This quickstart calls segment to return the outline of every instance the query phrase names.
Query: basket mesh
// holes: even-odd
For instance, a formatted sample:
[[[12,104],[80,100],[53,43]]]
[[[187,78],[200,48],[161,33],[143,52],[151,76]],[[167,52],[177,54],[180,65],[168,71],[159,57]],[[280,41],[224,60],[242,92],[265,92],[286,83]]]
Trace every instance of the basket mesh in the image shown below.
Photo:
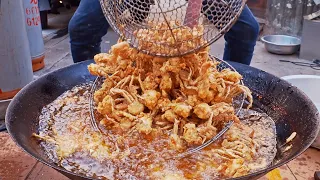
[[[100,0],[101,5],[103,12],[111,27],[121,36],[131,44],[135,48],[149,55],[172,57],[173,56],[179,56],[187,54],[209,45],[217,40],[231,28],[233,24],[237,19],[245,5],[245,0]]]

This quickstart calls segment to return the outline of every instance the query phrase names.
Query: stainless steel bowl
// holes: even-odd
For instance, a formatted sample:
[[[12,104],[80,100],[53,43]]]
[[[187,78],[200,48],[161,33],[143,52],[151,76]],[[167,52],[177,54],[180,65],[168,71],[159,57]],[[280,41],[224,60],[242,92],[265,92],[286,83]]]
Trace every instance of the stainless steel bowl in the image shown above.
[[[264,42],[266,50],[271,53],[283,55],[288,55],[296,53],[299,50],[301,42],[301,39],[295,37],[284,35],[266,35],[261,38],[261,41]]]

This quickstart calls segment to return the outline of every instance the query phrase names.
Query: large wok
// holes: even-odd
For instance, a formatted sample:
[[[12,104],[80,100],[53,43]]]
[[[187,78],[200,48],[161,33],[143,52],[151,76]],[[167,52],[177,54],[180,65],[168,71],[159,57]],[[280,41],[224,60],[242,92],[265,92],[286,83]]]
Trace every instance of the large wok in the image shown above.
[[[275,120],[276,126],[278,144],[282,145],[285,141],[293,132],[297,132],[297,136],[292,142],[293,148],[286,153],[280,152],[278,153],[274,162],[271,166],[258,172],[236,179],[257,179],[273,169],[286,163],[298,156],[309,147],[316,137],[319,130],[319,115],[317,110],[313,103],[299,90],[288,83],[274,76],[260,70],[248,66],[235,63],[231,63],[244,77],[244,83],[253,91],[254,97],[254,108],[257,108],[265,112]],[[32,133],[37,132],[38,124],[38,117],[43,106],[49,104],[64,92],[79,84],[91,81],[95,78],[89,74],[87,70],[87,65],[93,61],[81,62],[48,74],[40,78],[23,88],[15,97],[9,105],[6,116],[6,126],[13,140],[23,149],[32,156],[43,163],[57,170],[72,179],[87,178],[83,176],[69,172],[53,163],[48,159],[39,145],[36,139],[31,138]]]

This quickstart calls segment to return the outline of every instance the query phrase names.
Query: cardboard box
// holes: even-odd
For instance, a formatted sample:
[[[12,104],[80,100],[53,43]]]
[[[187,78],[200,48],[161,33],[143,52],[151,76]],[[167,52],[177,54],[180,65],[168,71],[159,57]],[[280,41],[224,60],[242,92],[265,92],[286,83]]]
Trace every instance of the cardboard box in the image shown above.
[[[308,20],[310,19],[305,18],[303,23],[302,36],[301,40],[300,57],[302,59],[312,60],[315,59],[320,59],[320,19]]]

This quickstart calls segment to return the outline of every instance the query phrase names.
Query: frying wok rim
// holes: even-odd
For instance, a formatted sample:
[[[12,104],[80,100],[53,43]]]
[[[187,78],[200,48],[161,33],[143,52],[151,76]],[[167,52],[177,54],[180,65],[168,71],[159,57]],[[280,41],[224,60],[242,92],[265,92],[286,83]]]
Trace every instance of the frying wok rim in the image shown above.
[[[65,169],[52,162],[47,161],[42,158],[37,158],[33,153],[26,150],[26,146],[19,144],[16,137],[16,133],[12,131],[9,119],[11,119],[10,117],[14,116],[11,111],[14,107],[19,103],[17,99],[24,94],[28,92],[30,86],[35,85],[39,81],[46,78],[51,75],[70,69],[73,67],[78,66],[82,64],[86,64],[94,61],[90,60],[76,63],[60,69],[53,71],[42,76],[36,80],[33,81],[28,84],[21,90],[16,95],[9,104],[8,109],[6,113],[5,120],[6,127],[9,134],[12,139],[16,144],[19,147],[25,152],[31,156],[49,167],[53,168],[61,173],[66,176],[64,173],[71,174],[71,175],[87,179],[94,179],[94,178],[72,172]],[[248,174],[248,175],[235,178],[228,178],[236,180],[244,179],[248,179],[256,177],[260,177],[273,170],[291,161],[300,155],[308,149],[316,138],[316,136],[309,140],[311,141],[308,144],[300,147],[295,154],[291,157],[281,162],[274,164],[272,164],[266,168],[260,170],[256,172]],[[302,91],[297,88],[299,94],[303,95],[306,101],[315,108],[315,106],[309,98]],[[252,69],[260,71],[267,74],[267,75],[281,80],[289,84],[289,83],[273,75],[259,69],[249,66]],[[319,111],[317,114],[317,122],[318,126],[316,131],[319,132],[320,128],[319,126],[320,120]],[[248,66],[239,63],[226,61],[231,64],[237,64],[243,66]],[[41,149],[43,148],[39,145]],[[234,68],[237,69],[237,67]]]

